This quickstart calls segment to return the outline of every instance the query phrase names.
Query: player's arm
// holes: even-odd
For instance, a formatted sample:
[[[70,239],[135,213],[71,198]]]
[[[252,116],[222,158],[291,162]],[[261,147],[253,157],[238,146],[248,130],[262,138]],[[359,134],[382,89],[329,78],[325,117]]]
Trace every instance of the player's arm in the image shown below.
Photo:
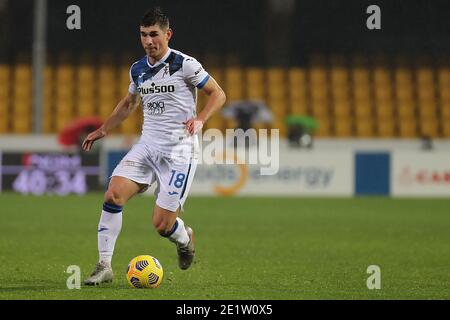
[[[138,104],[138,94],[134,94],[129,92],[118,104],[113,111],[109,117],[107,118],[102,126],[88,135],[83,142],[82,145],[83,150],[88,151],[91,149],[94,142],[95,141],[104,137],[110,130],[114,128],[127,118],[136,108]]]
[[[206,83],[202,89],[206,94],[208,98],[207,102],[203,109],[196,118],[192,118],[186,122],[186,127],[189,133],[192,135],[198,132],[203,126],[209,118],[225,104],[226,100],[226,95],[222,89],[212,77],[209,77]]]

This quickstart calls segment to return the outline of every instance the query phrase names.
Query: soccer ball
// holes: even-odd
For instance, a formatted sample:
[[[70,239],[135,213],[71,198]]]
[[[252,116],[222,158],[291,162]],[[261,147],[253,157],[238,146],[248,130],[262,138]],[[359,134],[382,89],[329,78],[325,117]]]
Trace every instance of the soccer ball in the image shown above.
[[[132,259],[128,265],[127,272],[127,279],[129,284],[134,288],[157,288],[161,284],[163,277],[163,269],[161,265],[157,259],[149,255],[141,255]]]

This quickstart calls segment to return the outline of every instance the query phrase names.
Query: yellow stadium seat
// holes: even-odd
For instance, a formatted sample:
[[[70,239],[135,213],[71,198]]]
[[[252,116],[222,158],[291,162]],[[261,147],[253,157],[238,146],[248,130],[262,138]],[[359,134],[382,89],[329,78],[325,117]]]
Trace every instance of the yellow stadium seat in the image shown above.
[[[6,110],[9,105],[11,97],[10,98],[11,92],[10,93],[11,85],[10,74],[10,69],[8,65],[0,64],[0,118],[4,118],[0,120],[0,132],[6,132],[8,119],[7,120]],[[6,112],[4,113],[1,112]]]
[[[397,86],[406,85],[411,85],[412,81],[412,73],[410,69],[404,68],[399,68],[395,70],[395,79]]]
[[[304,87],[306,84],[306,70],[302,68],[291,68],[288,72],[288,77],[290,86],[299,87]]]
[[[225,124],[224,118],[218,113],[216,114],[215,114],[210,118],[206,124],[206,129],[212,128],[214,129],[218,129],[222,131],[224,130]]]
[[[328,117],[330,114],[328,107],[328,104],[324,102],[325,103],[312,103],[311,107],[312,115],[316,117]]]
[[[269,99],[268,104],[275,116],[284,116],[286,115],[287,105],[285,101],[281,100],[270,100]]]
[[[20,117],[14,117],[12,123],[12,127],[13,133],[23,134],[30,133],[31,131],[31,120],[30,118]]]
[[[0,84],[4,84],[8,82],[8,83],[10,82],[10,78],[11,74],[10,66],[6,64],[0,64]]]
[[[374,91],[376,101],[389,101],[392,99],[391,88],[389,87],[383,87],[379,86],[381,87],[376,87]]]
[[[237,67],[230,67],[225,70],[225,90],[230,101],[243,99],[243,92],[242,69]]]
[[[419,67],[416,73],[417,82],[418,88],[423,87],[432,87],[434,82],[433,77],[433,70],[429,67]]]
[[[327,82],[327,72],[325,68],[320,66],[318,67],[312,67],[309,71],[310,81],[312,85],[325,85]]]
[[[276,86],[279,85],[284,86],[284,85],[287,81],[286,76],[286,72],[284,69],[280,68],[269,68],[267,71],[267,83],[272,86]]]
[[[73,108],[73,101],[69,99],[70,100],[56,100],[55,105],[55,109],[57,116],[63,115],[66,116],[70,117],[72,116]]]
[[[436,106],[434,102],[432,101],[427,101],[429,102],[422,101],[421,103],[420,101],[418,108],[418,112],[419,118],[426,118],[435,117],[436,115]]]
[[[81,87],[83,88],[79,88],[77,96],[77,100],[80,101],[90,100],[94,101],[94,100],[96,97],[94,89],[94,87],[85,87],[87,88]]]
[[[31,66],[30,64],[18,64],[14,66],[13,76],[14,78],[14,84],[17,85],[21,84],[22,85],[29,85],[31,86],[32,73]]]
[[[410,119],[415,117],[415,108],[413,102],[411,101],[410,103],[408,102],[399,103],[397,109],[398,115],[400,119],[406,118]]]
[[[353,95],[355,100],[360,101],[368,101],[370,98],[370,91],[369,87],[355,87],[353,91]]]
[[[287,129],[286,125],[284,121],[284,119],[275,119],[271,126],[271,129],[278,129],[279,131],[279,136],[282,137],[286,137],[287,135]]]
[[[443,102],[450,102],[450,85],[446,88],[445,88],[442,86],[440,87],[439,92],[440,100]]]
[[[54,68],[51,66],[47,65],[44,70],[44,89],[46,94],[51,94],[53,90],[54,80]]]
[[[76,110],[76,117],[82,117],[95,116],[96,114],[94,101],[91,99],[87,99],[89,100],[79,101]]]
[[[9,102],[9,94],[4,96],[0,96],[0,133],[6,133],[8,130],[8,126],[10,117]]]
[[[56,88],[56,99],[59,100],[69,100],[73,101],[75,96],[75,94],[74,87],[69,85],[65,86],[61,85],[58,85]]]
[[[56,132],[59,132],[65,128],[73,119],[70,117],[66,117],[58,116],[56,119],[56,127],[55,125]]]
[[[361,137],[373,137],[374,135],[374,131],[373,120],[369,117],[362,117],[360,118],[356,118],[355,121],[355,126],[356,136]]]
[[[416,120],[412,118],[410,119],[406,118],[404,119],[399,121],[398,125],[399,129],[399,136],[403,138],[413,138],[417,136],[417,125],[415,121]]]
[[[103,103],[103,101],[106,101],[113,104],[116,102],[118,102],[115,94],[116,92],[112,90],[106,89],[99,91],[97,97],[99,99],[98,103]]]
[[[0,83],[0,99],[9,100],[10,94],[10,87],[9,83]]]
[[[95,71],[93,66],[89,65],[81,65],[77,70],[77,76],[78,86],[83,86],[81,85],[89,86],[93,86],[95,83]]]
[[[55,124],[55,120],[51,118],[44,117],[43,120],[43,132],[48,134],[51,133],[55,133],[55,127],[54,129]]]
[[[209,72],[210,76],[214,78],[221,86],[225,85],[224,73],[222,69],[221,68],[217,68],[213,67],[214,68],[209,68]]]
[[[266,88],[269,98],[270,99],[276,99],[285,98],[287,94],[286,87],[285,73],[283,69],[273,68],[275,69],[269,69],[267,72],[267,90]]]
[[[8,124],[8,120],[7,122],[8,118],[6,117],[2,117],[4,118],[0,118],[0,133],[8,133],[9,131]]]
[[[441,108],[441,113],[442,117],[446,118],[450,118],[450,103],[449,103],[446,105],[443,104]]]
[[[348,70],[344,67],[332,67],[330,71],[330,78],[332,85],[336,85],[338,86],[343,85],[348,85]]]
[[[440,85],[441,85],[448,88],[450,87],[450,67],[440,67],[437,72],[438,72],[438,78]]]
[[[352,125],[351,120],[347,117],[343,117],[341,118],[335,118],[335,123],[334,121],[335,127],[335,135],[338,137],[349,137],[353,135],[352,130]]]
[[[450,68],[447,67],[443,67],[438,70],[438,79],[439,83],[438,87],[440,100],[444,103],[449,103],[450,101]]]
[[[290,102],[290,108],[289,113],[291,114],[295,114],[304,115],[308,113],[306,99],[304,100],[298,100],[300,99],[293,101]]]
[[[139,126],[136,118],[130,117],[131,118],[127,118],[121,125],[120,130],[122,133],[132,134],[134,134],[138,133],[139,129],[138,130]]]
[[[392,104],[388,103],[380,103],[376,105],[374,110],[376,115],[378,119],[392,119],[394,112]]]
[[[74,68],[70,65],[66,65],[65,64],[57,66],[56,71],[56,80],[59,86],[67,85],[71,85],[73,83],[74,79]]]
[[[284,99],[287,97],[285,88],[281,87],[271,87],[268,91],[268,98],[271,99]]]
[[[307,93],[307,89],[305,85],[301,85],[295,86],[291,85],[289,88],[289,94],[291,98],[291,99],[295,100],[296,99],[306,99]]]
[[[448,116],[446,117],[441,119],[442,129],[443,133],[443,136],[447,138],[450,138],[450,116]]]
[[[354,112],[356,117],[359,118],[370,118],[372,115],[372,109],[369,100],[365,100],[360,102],[355,101],[354,106]]]
[[[333,100],[338,101],[348,101],[349,99],[349,88],[346,86],[339,87],[335,86],[332,86],[331,88],[331,92]]]
[[[351,109],[350,106],[348,102],[343,102],[341,103],[335,103],[333,106],[334,111],[334,115],[337,117],[349,117],[351,113]]]
[[[389,86],[391,81],[390,80],[390,74],[389,70],[385,67],[384,67],[379,66],[374,68],[373,73],[374,83],[377,87],[382,86]]]
[[[439,124],[436,118],[428,118],[424,119],[420,119],[420,132],[422,136],[429,136],[435,138],[439,136]]]
[[[111,114],[115,107],[112,101],[109,104],[108,101],[104,101],[103,103],[99,104],[99,116],[104,119],[105,119]]]
[[[355,67],[351,73],[351,75],[352,79],[355,86],[365,84],[369,85],[370,76],[369,69],[360,67]]]
[[[99,84],[103,84],[107,83],[108,85],[103,87],[111,88],[115,89],[115,87],[114,83],[116,83],[115,78],[116,80],[117,75],[115,70],[112,66],[106,65],[102,65],[99,70],[98,73],[98,82]]]
[[[401,102],[406,101],[412,101],[413,99],[413,91],[412,87],[404,86],[402,87],[397,87],[396,90],[396,97],[397,101]]]
[[[301,89],[294,91],[290,91],[290,95],[289,98],[290,104],[297,104],[295,103],[302,104],[302,105],[307,103],[307,93],[305,89]]]
[[[245,77],[247,92],[247,99],[264,99],[264,73],[263,69],[259,68],[250,68],[245,71]]]
[[[316,87],[311,87],[311,98],[312,100],[321,101],[325,100],[328,98],[327,95],[326,87],[324,86],[314,86]]]
[[[421,88],[417,90],[419,102],[420,101],[434,101],[435,99],[435,93],[434,88],[430,88],[426,89],[425,88]]]
[[[322,117],[324,118],[319,118],[317,119],[318,123],[318,128],[315,132],[314,135],[318,137],[327,137],[331,136],[331,124],[328,118],[326,117]]]
[[[224,119],[224,128],[223,128],[224,130],[229,129],[235,129],[237,126],[237,121],[234,119]]]
[[[386,118],[382,120],[378,120],[377,126],[378,130],[378,136],[384,138],[390,138],[395,136],[395,129],[394,120],[391,118]]]
[[[32,87],[30,86],[26,86],[14,85],[13,88],[13,92],[14,98],[19,98],[31,100],[32,94]]]
[[[118,90],[120,98],[121,99],[127,94],[130,82],[131,82],[129,74],[130,66],[125,65],[121,65],[120,67],[119,74],[119,79]]]
[[[21,101],[17,101],[12,107],[12,111],[10,115],[12,117],[31,117],[31,104],[29,103],[22,103]]]

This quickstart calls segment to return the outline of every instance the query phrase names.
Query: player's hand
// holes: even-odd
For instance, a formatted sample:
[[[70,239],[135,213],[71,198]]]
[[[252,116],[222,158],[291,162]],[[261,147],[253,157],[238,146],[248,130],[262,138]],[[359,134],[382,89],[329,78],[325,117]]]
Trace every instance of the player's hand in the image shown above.
[[[196,118],[192,118],[182,123],[186,125],[186,129],[190,135],[193,135],[200,131],[203,128],[204,122],[202,119]]]
[[[82,144],[82,146],[83,150],[88,151],[90,151],[94,142],[95,141],[100,139],[106,136],[106,132],[101,128],[98,129],[90,133],[84,140]]]

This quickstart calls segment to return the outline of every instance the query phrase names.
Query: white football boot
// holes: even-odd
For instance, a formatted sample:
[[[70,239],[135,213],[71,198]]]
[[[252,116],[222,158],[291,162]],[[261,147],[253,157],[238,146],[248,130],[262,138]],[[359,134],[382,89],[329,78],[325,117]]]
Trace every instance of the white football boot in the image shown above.
[[[101,284],[102,283],[107,283],[112,282],[113,278],[113,272],[111,267],[102,262],[98,262],[95,267],[94,271],[92,273],[89,278],[87,278],[84,282],[85,285],[92,285],[92,286]]]
[[[183,270],[184,270],[188,269],[191,265],[193,261],[195,255],[194,240],[194,233],[192,229],[190,227],[186,226],[186,230],[190,239],[188,244],[187,245],[183,247],[178,244],[177,243],[177,248],[179,267]]]

